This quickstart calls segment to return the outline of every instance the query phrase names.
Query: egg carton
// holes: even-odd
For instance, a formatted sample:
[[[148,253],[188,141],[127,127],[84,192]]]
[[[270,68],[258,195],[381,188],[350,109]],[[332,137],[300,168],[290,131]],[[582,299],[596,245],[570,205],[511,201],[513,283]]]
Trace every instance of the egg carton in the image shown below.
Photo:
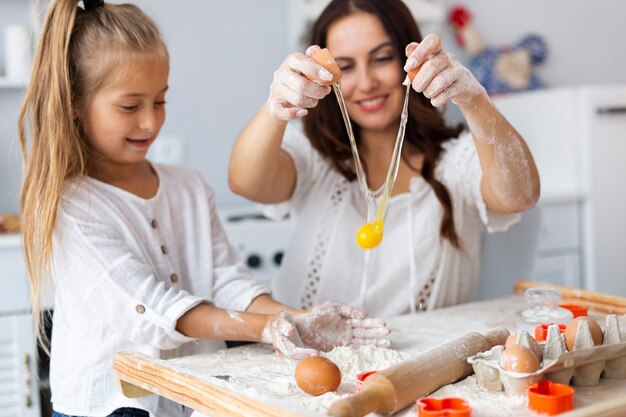
[[[602,346],[594,344],[588,322],[578,321],[577,332],[571,353],[567,351],[564,336],[557,325],[549,326],[546,341],[538,344],[527,332],[521,332],[517,342],[533,350],[539,349],[542,356],[541,366],[537,371],[530,373],[520,373],[507,371],[501,368],[500,361],[505,349],[503,345],[496,346],[491,349],[468,358],[468,362],[472,365],[479,385],[488,391],[503,391],[512,395],[524,395],[527,385],[546,379],[556,383],[581,386],[592,386],[598,384],[601,376],[608,379],[626,379],[626,334],[621,333],[616,315],[607,315]]]

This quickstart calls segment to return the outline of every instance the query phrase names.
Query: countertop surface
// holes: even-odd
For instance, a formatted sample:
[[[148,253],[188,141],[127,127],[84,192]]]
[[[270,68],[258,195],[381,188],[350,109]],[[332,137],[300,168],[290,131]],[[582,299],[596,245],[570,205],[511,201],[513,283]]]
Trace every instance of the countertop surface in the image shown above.
[[[346,354],[354,356],[347,372],[342,368],[342,383],[337,391],[317,397],[311,397],[301,392],[293,382],[293,364],[278,359],[269,346],[249,345],[212,353],[167,360],[155,360],[157,367],[175,371],[176,376],[181,374],[252,399],[288,410],[287,415],[322,416],[334,401],[355,392],[354,372],[368,371],[368,356],[372,351],[354,350]],[[483,333],[495,327],[503,327],[515,332],[515,312],[523,307],[523,297],[510,296],[411,315],[401,316],[388,320],[392,333],[393,351],[389,350],[382,357],[386,360],[397,363],[406,358],[472,331]],[[474,375],[454,384],[446,386],[431,395],[440,397],[459,396],[468,400],[473,408],[472,417],[533,417],[538,415],[528,409],[525,396],[509,396],[502,392],[489,392],[479,388]],[[601,379],[599,385],[592,387],[576,387],[575,408],[582,408],[595,402],[626,395],[626,381]],[[416,406],[409,406],[395,415],[400,416],[416,416]],[[603,315],[592,315],[603,325],[604,321]],[[327,354],[330,359],[336,359],[338,354],[334,351]],[[621,316],[621,324],[624,329],[626,317]],[[346,348],[339,348],[344,350],[340,359],[345,360]],[[155,392],[144,384],[142,388]]]

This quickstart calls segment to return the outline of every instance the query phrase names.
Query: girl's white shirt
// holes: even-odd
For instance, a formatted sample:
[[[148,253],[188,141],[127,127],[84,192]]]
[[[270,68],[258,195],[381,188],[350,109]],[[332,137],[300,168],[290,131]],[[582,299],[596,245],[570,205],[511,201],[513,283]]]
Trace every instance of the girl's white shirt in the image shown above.
[[[198,173],[180,168],[152,164],[160,180],[155,197],[143,199],[121,189],[90,178],[79,181],[68,181],[64,188],[58,211],[53,243],[53,256],[56,291],[51,353],[50,378],[54,410],[69,415],[104,416],[121,407],[135,407],[159,416],[181,416],[181,407],[155,395],[132,399],[123,396],[116,382],[113,365],[115,351],[132,350],[163,359],[225,348],[223,341],[194,340],[175,330],[177,319],[200,302],[210,302],[222,308],[243,312],[259,294],[269,293],[269,289],[255,280],[229,243],[216,213],[213,192]]]
[[[474,297],[478,285],[480,253],[483,223],[489,232],[504,230],[521,219],[519,214],[508,215],[488,212],[480,190],[482,172],[471,133],[465,132],[458,138],[446,142],[435,172],[436,177],[446,186],[452,199],[455,226],[463,247],[462,251],[455,249],[448,241],[440,239],[440,227],[443,209],[432,188],[420,175],[410,179],[410,192],[394,195],[390,200],[384,224],[384,235],[380,245],[367,253],[356,244],[356,231],[366,222],[366,205],[357,181],[349,182],[333,168],[329,160],[323,158],[312,146],[298,123],[290,123],[283,139],[283,149],[292,156],[297,172],[297,182],[292,199],[282,203],[262,206],[267,217],[278,219],[289,214],[294,222],[294,231],[279,275],[272,284],[273,298],[290,305],[305,307],[331,299],[368,309],[370,317],[386,318],[410,312],[412,306],[417,309],[433,309],[469,301]]]

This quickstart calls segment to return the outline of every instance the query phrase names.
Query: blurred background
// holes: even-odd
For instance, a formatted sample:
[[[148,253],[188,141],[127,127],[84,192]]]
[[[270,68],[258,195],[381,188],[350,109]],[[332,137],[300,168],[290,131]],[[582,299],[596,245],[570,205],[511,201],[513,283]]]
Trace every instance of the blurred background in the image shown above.
[[[273,72],[288,53],[304,48],[298,42],[306,25],[326,4],[326,0],[234,0],[224,1],[186,0],[175,2],[164,0],[140,0],[135,2],[150,14],[160,25],[171,54],[171,71],[167,121],[162,130],[161,144],[170,161],[201,171],[216,190],[218,205],[225,206],[247,204],[244,200],[232,194],[227,186],[226,175],[231,146],[238,133],[266,99]],[[620,0],[553,0],[499,1],[407,0],[417,20],[423,22],[424,34],[434,30],[444,38],[444,46],[466,62],[465,52],[457,46],[452,28],[447,22],[447,11],[453,6],[464,3],[473,15],[473,22],[486,45],[496,47],[513,45],[528,33],[536,33],[544,39],[549,49],[546,60],[535,68],[537,75],[549,86],[575,86],[587,84],[626,83],[626,53],[617,40],[626,38],[626,3]],[[20,178],[20,155],[16,139],[15,123],[23,88],[0,86],[0,212],[15,212],[18,208],[18,193]],[[34,0],[0,0],[0,76],[5,75],[6,62],[3,27],[21,23],[34,29],[31,11]]]
[[[535,82],[513,88],[522,92],[499,91],[497,85],[489,85],[495,103],[525,137],[537,161],[542,180],[542,194],[539,206],[524,215],[524,220],[506,233],[485,237],[479,298],[510,294],[515,279],[528,278],[626,296],[626,218],[626,191],[621,181],[626,177],[626,148],[626,51],[618,39],[626,39],[626,3],[622,0],[471,0],[405,0],[425,35],[433,31],[442,37],[444,46],[477,74],[482,73],[490,83],[493,70],[530,77]],[[197,169],[215,189],[219,209],[232,242],[259,278],[268,282],[277,273],[290,233],[289,221],[268,222],[251,203],[232,194],[227,185],[227,169],[231,147],[237,135],[266,99],[273,73],[289,52],[304,50],[303,33],[329,0],[136,0],[158,23],[171,53],[171,69],[166,122],[149,155],[153,160]],[[0,234],[0,335],[0,416],[41,416],[49,413],[45,387],[45,362],[40,371],[43,400],[39,401],[29,310],[28,288],[18,235]],[[29,59],[47,1],[30,0],[0,0],[0,213],[18,214],[18,199],[21,176],[21,157],[16,132],[16,119],[28,79]],[[448,19],[453,7],[464,6],[469,14],[455,24]],[[453,105],[445,110],[450,122],[463,122]],[[468,39],[483,45],[479,53],[468,48]],[[526,48],[531,54],[531,63],[518,53]],[[465,38],[465,47],[458,45],[457,38]]]

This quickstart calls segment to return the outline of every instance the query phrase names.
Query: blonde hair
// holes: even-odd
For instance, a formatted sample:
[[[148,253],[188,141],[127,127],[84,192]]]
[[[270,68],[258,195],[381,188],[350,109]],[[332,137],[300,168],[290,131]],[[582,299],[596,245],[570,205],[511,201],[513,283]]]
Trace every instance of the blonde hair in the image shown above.
[[[81,126],[81,117],[89,104],[91,97],[104,86],[115,81],[134,65],[153,59],[170,59],[156,24],[137,7],[129,4],[104,4],[88,12],[79,8],[77,0],[52,0],[43,25],[34,59],[31,77],[19,115],[18,132],[24,160],[24,177],[20,196],[22,241],[29,275],[33,313],[38,342],[45,342],[45,336],[42,331],[41,306],[42,289],[53,280],[53,236],[60,196],[66,179],[85,177],[94,161],[90,146]]]

